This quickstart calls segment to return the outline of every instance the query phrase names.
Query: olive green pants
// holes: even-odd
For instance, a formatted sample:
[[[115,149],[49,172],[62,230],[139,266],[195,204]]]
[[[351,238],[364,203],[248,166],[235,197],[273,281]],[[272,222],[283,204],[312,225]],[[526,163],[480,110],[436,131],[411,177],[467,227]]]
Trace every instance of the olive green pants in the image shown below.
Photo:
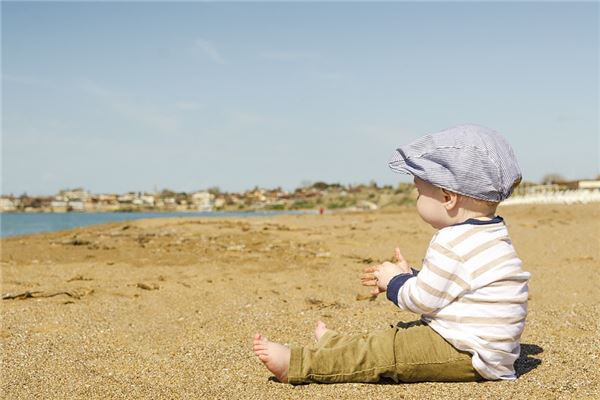
[[[288,383],[295,384],[314,382],[327,383],[356,382],[377,382],[386,378],[398,382],[449,381],[474,381],[483,379],[472,367],[471,354],[456,349],[432,329],[420,321],[415,321],[410,323],[400,323],[394,327],[366,335],[345,336],[332,331],[326,332],[315,345],[304,347],[292,347],[288,377]]]

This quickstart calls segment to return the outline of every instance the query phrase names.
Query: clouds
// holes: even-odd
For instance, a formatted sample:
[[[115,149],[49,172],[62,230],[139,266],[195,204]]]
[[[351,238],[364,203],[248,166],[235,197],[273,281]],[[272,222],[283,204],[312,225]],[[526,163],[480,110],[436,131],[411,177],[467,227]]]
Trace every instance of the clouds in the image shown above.
[[[29,76],[17,74],[12,74],[2,73],[2,79],[4,82],[37,87],[54,88],[57,86],[46,79],[42,79],[34,76]]]
[[[309,62],[322,61],[323,57],[316,52],[311,51],[285,50],[263,50],[254,53],[254,57],[265,60],[285,62]],[[192,52],[197,55],[209,60],[215,64],[224,65],[228,63],[218,45],[212,40],[202,37],[195,37],[192,42]],[[238,54],[234,55],[239,58],[241,55],[238,48]]]
[[[309,51],[285,50],[264,50],[257,53],[258,58],[277,61],[315,61],[321,59],[320,55],[317,53]],[[195,37],[192,42],[192,48],[193,52],[213,62],[213,63],[222,65],[227,64],[226,60],[218,46],[213,40],[202,37]]]
[[[332,71],[332,60],[318,51],[280,48],[276,50],[267,50],[268,46],[264,44],[257,49],[253,49],[245,46],[230,48],[231,52],[227,60],[214,40],[203,37],[195,37],[192,41],[192,53],[203,60],[207,60],[216,65],[229,65],[230,67],[227,71],[239,72],[239,68],[243,66],[250,66],[258,60],[268,63],[270,67],[278,69],[294,67],[299,68],[310,67],[303,72],[304,76],[328,82],[335,83],[344,81],[349,77],[347,72],[338,71],[336,66]],[[181,103],[176,106],[182,110],[195,110],[199,108],[194,105]]]
[[[126,119],[135,124],[141,125],[146,129],[150,128],[165,133],[175,132],[180,125],[178,120],[173,116],[166,113],[162,108],[143,102],[135,96],[125,92],[109,88],[94,81],[90,80],[84,80],[80,85],[81,90],[99,100],[105,106]]]
[[[193,45],[193,49],[201,54],[206,57],[213,62],[217,64],[226,64],[225,60],[219,51],[216,45],[211,41],[204,38],[197,37],[199,38],[194,39]]]
[[[174,107],[179,110],[184,111],[197,111],[204,110],[206,106],[202,103],[194,101],[190,101],[184,100],[183,101],[179,101],[175,102]]]
[[[298,51],[265,51],[260,53],[260,57],[269,60],[290,61],[311,60],[315,60],[319,58],[318,54],[310,52]]]

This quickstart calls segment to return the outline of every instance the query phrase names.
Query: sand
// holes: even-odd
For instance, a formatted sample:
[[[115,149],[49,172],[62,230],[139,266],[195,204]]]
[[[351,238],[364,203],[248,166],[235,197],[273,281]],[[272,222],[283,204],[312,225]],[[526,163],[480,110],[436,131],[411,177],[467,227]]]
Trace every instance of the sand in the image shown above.
[[[569,399],[600,398],[600,208],[598,204],[562,206],[508,206],[501,209],[518,252],[532,276],[528,320],[522,340],[522,355],[516,365],[520,378],[512,382],[464,383],[289,385],[269,380],[270,374],[251,352],[251,337],[258,330],[273,340],[291,344],[311,343],[315,321],[322,318],[331,328],[351,333],[367,332],[401,320],[415,320],[417,316],[396,308],[382,296],[375,301],[363,300],[368,290],[359,285],[359,275],[364,266],[390,258],[397,244],[411,264],[418,266],[434,230],[422,222],[412,208],[384,212],[235,219],[164,219],[117,223],[46,234],[1,239],[2,295],[22,295],[18,298],[1,300],[2,320],[0,339],[2,345],[1,398],[36,398],[53,399],[88,398],[322,399],[421,398],[520,398]]]

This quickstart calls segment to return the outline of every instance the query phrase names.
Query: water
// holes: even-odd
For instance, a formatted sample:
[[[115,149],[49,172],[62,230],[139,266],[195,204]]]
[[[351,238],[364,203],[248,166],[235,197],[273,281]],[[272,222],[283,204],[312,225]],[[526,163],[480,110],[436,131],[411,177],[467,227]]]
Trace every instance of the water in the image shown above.
[[[111,222],[141,219],[146,218],[205,217],[240,217],[269,216],[285,214],[303,214],[310,213],[310,211],[268,211],[236,212],[125,212],[83,213],[72,212],[68,213],[0,213],[0,237],[20,235],[44,232],[49,232]]]

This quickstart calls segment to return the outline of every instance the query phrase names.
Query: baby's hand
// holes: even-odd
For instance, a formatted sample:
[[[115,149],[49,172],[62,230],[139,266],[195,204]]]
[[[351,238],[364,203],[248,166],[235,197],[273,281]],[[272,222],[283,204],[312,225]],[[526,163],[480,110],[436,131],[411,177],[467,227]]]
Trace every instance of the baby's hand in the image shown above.
[[[375,272],[376,273],[380,267],[380,265],[376,265],[378,266],[373,266],[365,268],[361,277],[361,282],[363,286],[370,286],[374,288],[370,291],[373,296],[377,296],[381,293],[386,291],[386,289],[381,289],[378,284],[378,280],[375,276]]]
[[[361,278],[362,284],[365,286],[375,286],[371,293],[374,295],[378,295],[386,291],[389,283],[392,278],[400,274],[407,273],[412,273],[412,272],[408,264],[402,255],[399,248],[395,248],[395,253],[396,263],[386,262],[379,265],[366,268]]]

